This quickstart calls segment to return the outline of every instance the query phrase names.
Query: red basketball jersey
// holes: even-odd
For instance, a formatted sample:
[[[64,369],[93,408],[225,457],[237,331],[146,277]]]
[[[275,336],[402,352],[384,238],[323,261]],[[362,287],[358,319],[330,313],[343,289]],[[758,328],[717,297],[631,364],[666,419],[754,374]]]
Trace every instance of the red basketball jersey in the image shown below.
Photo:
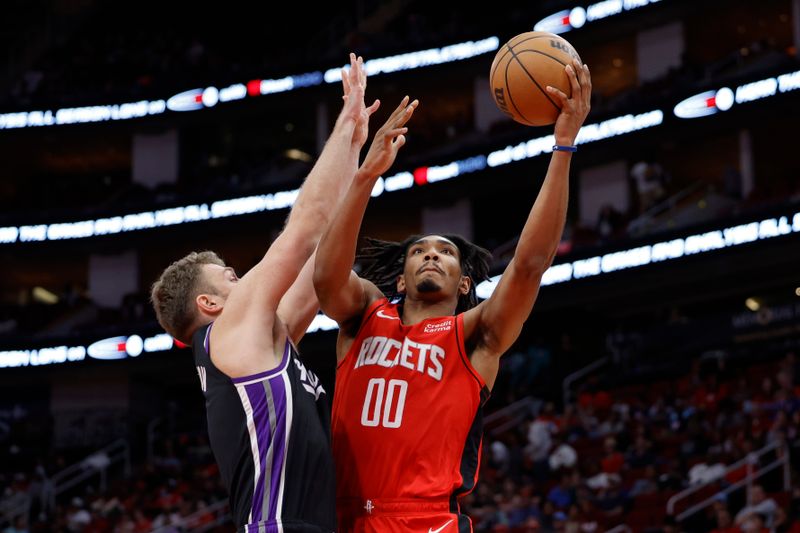
[[[334,455],[337,471],[337,499],[342,507],[363,506],[381,511],[373,502],[416,500],[449,501],[450,512],[458,513],[457,498],[471,491],[477,481],[482,435],[482,406],[488,398],[489,393],[484,381],[468,360],[464,346],[463,315],[432,318],[410,326],[403,325],[396,305],[382,299],[369,306],[356,339],[337,369],[332,418],[332,434]]]

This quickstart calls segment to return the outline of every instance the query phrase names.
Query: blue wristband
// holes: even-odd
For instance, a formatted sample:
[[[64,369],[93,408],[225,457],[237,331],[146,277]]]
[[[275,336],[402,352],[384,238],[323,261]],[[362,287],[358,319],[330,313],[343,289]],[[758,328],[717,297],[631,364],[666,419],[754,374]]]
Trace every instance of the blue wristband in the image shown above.
[[[578,147],[574,146],[562,145],[554,145],[552,149],[554,151],[576,152]]]

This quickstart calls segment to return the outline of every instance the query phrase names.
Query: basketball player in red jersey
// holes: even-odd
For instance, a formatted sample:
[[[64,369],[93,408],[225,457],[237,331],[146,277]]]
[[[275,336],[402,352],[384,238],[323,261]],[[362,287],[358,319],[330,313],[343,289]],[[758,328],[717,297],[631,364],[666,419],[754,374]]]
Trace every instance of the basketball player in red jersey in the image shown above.
[[[514,256],[491,297],[477,305],[473,284],[486,276],[489,253],[460,238],[437,235],[414,237],[402,243],[373,242],[366,255],[368,265],[360,277],[352,271],[359,229],[375,180],[390,167],[406,137],[397,133],[416,105],[404,102],[377,135],[337,214],[319,244],[314,280],[322,310],[341,325],[337,345],[338,362],[332,421],[332,434],[337,474],[337,513],[340,532],[410,532],[447,533],[472,531],[470,519],[459,513],[458,498],[472,490],[477,480],[482,432],[481,409],[496,378],[500,356],[514,343],[532,309],[543,274],[552,262],[562,233],[568,204],[568,174],[574,142],[590,108],[591,81],[587,66],[576,63],[565,67],[571,84],[572,97],[548,86],[549,95],[562,106],[554,130],[556,144],[544,182],[523,229]],[[401,297],[396,304],[386,298],[393,293]]]

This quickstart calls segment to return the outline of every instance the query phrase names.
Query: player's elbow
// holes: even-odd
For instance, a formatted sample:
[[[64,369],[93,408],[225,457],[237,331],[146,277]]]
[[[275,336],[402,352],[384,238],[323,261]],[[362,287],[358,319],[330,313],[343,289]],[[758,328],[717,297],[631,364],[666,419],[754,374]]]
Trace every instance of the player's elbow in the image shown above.
[[[322,310],[327,314],[333,304],[334,306],[341,291],[343,283],[337,279],[335,269],[330,266],[318,261],[317,260],[312,278],[314,288]]]
[[[320,302],[322,304],[323,300],[327,300],[331,291],[331,277],[329,268],[317,261],[312,278],[315,291]]]
[[[549,266],[552,259],[549,256],[537,254],[529,254],[524,256],[515,256],[513,260],[513,267],[515,272],[520,278],[525,279],[536,280],[540,279]]]

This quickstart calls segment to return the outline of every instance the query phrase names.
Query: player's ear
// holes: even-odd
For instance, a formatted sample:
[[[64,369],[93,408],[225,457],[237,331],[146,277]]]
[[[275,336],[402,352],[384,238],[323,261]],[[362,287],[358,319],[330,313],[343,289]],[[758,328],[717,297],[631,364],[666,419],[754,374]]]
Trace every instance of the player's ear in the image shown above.
[[[220,313],[222,310],[222,305],[223,301],[216,295],[200,293],[195,300],[196,304],[199,310],[205,314],[214,315]]]
[[[459,285],[458,289],[460,294],[465,295],[469,293],[472,284],[470,276],[462,276]]]
[[[405,280],[403,275],[399,275],[397,279],[397,285],[396,283],[397,291],[400,294],[405,294],[406,290]]]

